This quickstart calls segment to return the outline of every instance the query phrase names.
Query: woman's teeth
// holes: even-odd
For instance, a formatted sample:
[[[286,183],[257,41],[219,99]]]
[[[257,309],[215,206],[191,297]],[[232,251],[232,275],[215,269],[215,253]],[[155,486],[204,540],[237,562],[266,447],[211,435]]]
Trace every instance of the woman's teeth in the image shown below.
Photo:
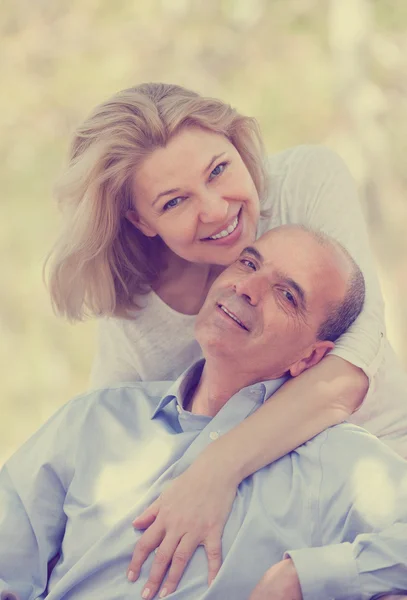
[[[227,236],[231,234],[236,228],[239,220],[238,215],[233,222],[228,228],[213,236],[211,236],[207,239],[212,239],[214,240],[222,238]]]

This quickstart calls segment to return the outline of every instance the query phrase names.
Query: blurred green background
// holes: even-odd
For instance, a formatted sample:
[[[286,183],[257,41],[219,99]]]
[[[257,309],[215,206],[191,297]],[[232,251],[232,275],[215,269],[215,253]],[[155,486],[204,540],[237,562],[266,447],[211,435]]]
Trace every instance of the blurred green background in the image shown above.
[[[2,0],[0,7],[0,156],[1,197],[0,204],[0,256],[2,277],[0,292],[1,376],[0,463],[61,404],[85,389],[94,347],[95,322],[72,325],[54,317],[42,279],[42,262],[56,236],[58,217],[51,190],[65,160],[71,132],[93,106],[120,89],[145,81],[177,82],[205,94],[220,97],[259,120],[269,152],[300,143],[315,142],[329,145],[343,156],[357,179],[386,300],[389,337],[406,366],[407,362],[407,240],[407,171],[405,165],[407,138],[407,0],[114,0]]]

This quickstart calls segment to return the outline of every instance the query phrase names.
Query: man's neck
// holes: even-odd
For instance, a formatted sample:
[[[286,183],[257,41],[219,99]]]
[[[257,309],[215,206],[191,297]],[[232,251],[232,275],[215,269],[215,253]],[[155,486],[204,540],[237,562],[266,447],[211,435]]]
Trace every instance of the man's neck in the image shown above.
[[[241,371],[241,365],[229,364],[225,362],[212,359],[206,359],[199,382],[188,399],[185,408],[195,414],[199,414],[214,417],[229,400],[231,397],[242,389],[261,380],[252,373]],[[273,379],[278,377],[269,376],[262,379]]]

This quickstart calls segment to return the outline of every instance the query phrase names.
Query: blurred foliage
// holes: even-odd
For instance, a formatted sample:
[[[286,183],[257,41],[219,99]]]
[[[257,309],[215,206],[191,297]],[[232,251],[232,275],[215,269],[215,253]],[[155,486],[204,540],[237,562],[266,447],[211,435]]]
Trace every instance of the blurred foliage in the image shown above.
[[[42,279],[42,262],[54,240],[59,218],[52,197],[52,186],[65,160],[71,132],[92,107],[116,91],[143,81],[177,82],[207,95],[221,97],[259,120],[269,152],[304,142],[325,142],[340,151],[357,177],[388,302],[390,335],[406,363],[404,340],[407,329],[407,311],[399,299],[407,290],[406,244],[404,230],[407,221],[406,182],[407,1],[403,0],[119,0],[2,0],[0,7],[0,74],[3,92],[0,97],[0,171],[2,194],[0,205],[0,259],[1,267],[0,312],[2,383],[0,437],[0,463],[61,404],[85,388],[93,351],[94,323],[71,325],[54,317]],[[356,66],[357,93],[346,83],[348,71]],[[353,49],[347,63],[341,60],[353,43]]]

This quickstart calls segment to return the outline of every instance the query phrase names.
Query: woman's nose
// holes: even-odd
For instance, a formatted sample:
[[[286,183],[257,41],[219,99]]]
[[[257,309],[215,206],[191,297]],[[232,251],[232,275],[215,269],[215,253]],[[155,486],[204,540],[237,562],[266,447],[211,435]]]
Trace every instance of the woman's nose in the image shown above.
[[[201,201],[200,212],[200,220],[204,223],[219,223],[225,220],[228,214],[229,202],[216,193],[207,191]]]

